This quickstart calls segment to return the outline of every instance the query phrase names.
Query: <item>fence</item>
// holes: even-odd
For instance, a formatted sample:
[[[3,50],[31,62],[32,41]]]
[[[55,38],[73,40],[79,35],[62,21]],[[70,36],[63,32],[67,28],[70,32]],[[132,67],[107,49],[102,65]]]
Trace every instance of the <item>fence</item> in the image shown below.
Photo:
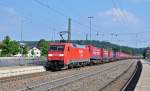
[[[46,65],[46,58],[42,57],[44,58],[38,58],[40,57],[35,58],[21,57],[0,57],[0,67],[12,66],[25,65]]]

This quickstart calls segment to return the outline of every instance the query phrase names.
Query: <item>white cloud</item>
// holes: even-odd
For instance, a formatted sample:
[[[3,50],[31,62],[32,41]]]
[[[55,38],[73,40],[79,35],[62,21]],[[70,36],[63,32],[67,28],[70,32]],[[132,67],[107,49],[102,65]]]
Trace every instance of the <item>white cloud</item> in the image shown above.
[[[150,2],[150,0],[128,0],[128,1],[136,3],[145,3]]]
[[[2,12],[4,12],[10,15],[16,15],[17,13],[15,9],[10,7],[2,6],[0,6],[1,13]]]
[[[139,18],[135,15],[132,13],[125,10],[121,10],[120,8],[114,8],[110,10],[104,12],[103,15],[107,17],[110,17],[113,22],[122,22],[131,24],[135,24],[139,23]]]
[[[15,15],[16,13],[15,9],[13,8],[5,8],[6,11],[11,14]]]
[[[145,22],[143,22],[142,18],[138,17],[137,15],[132,12],[125,10],[124,10],[117,8],[118,9],[113,8],[111,9],[109,9],[102,12],[99,12],[97,17],[96,18],[96,25],[99,26],[99,27],[102,31],[115,32],[113,31],[118,32],[125,32],[123,33],[130,32],[135,32],[143,30],[143,27],[145,27]]]

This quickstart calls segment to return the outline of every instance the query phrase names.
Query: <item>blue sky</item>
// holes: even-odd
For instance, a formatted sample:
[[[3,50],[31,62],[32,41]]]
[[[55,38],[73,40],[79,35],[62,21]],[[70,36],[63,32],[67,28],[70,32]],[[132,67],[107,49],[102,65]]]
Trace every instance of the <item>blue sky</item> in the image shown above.
[[[105,41],[109,41],[116,44],[125,45],[133,47],[141,47],[150,46],[150,40],[149,42],[150,36],[150,32],[149,28],[150,20],[149,15],[150,17],[150,0],[114,0],[115,4],[115,6],[112,1],[113,0],[37,0],[39,1],[44,4],[49,6],[49,8],[43,6],[36,2],[35,3],[36,0],[0,0],[0,40],[2,40],[4,36],[8,35],[14,40],[20,40],[21,20],[23,23],[23,40],[36,40],[45,39],[49,40],[56,39],[60,39],[58,32],[67,30],[67,18],[70,17],[72,18],[72,39],[85,39],[85,35],[90,33],[89,32],[89,21],[88,16],[93,16],[92,23],[92,39],[97,40]],[[119,36],[114,36],[117,34]],[[98,31],[98,35],[97,37],[97,33]]]

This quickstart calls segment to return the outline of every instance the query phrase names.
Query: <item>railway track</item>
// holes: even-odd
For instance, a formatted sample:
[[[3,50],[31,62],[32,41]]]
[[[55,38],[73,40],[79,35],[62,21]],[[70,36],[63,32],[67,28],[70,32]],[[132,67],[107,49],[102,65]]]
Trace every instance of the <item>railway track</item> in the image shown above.
[[[112,69],[117,68],[115,67],[119,65],[115,65],[115,66],[110,67],[102,71],[91,72],[87,72],[79,74],[72,75],[67,77],[55,80],[48,82],[42,83],[34,86],[28,87],[17,91],[24,91],[31,90],[38,91],[42,90],[45,91],[50,90],[57,87],[67,84],[68,84],[77,80],[82,79],[86,77],[92,76],[98,74],[98,73],[106,71]]]
[[[141,74],[142,68],[142,64],[140,60],[139,62],[138,60],[137,65],[134,71],[131,76],[121,89],[120,91],[127,91],[131,90],[131,91],[135,89],[137,83]]]
[[[114,70],[114,71],[119,67],[117,66],[121,66],[121,64],[116,64],[118,65],[115,65],[107,67],[106,68],[102,70],[98,70],[93,72],[86,72],[77,74],[62,78],[55,80],[50,81],[43,83],[42,83],[32,86],[18,90],[16,91],[31,91],[29,90],[34,91],[46,91],[51,90],[57,88],[61,86],[64,86],[65,85],[76,81],[79,80],[89,77],[96,75],[102,73],[100,74],[107,72],[108,70],[112,70],[110,71]],[[134,64],[132,63],[131,63],[128,68],[132,66]]]
[[[48,75],[52,73],[53,72],[38,72],[40,73],[35,73],[22,75],[15,76],[9,77],[0,78],[0,83],[4,83],[16,81],[24,79],[28,79],[29,78],[43,76]]]
[[[28,77],[30,76],[25,76],[17,78],[12,78],[7,81],[9,82],[5,82],[2,84],[0,84],[1,87],[0,91],[30,91],[40,91],[53,89],[64,86],[66,85],[80,80],[89,78],[94,76],[98,74],[106,74],[106,72],[110,73],[114,71],[114,72],[118,70],[120,68],[125,65],[131,64],[131,62],[129,61],[117,61],[119,62],[115,62],[101,65],[85,67],[83,68],[67,70],[56,72],[39,73],[37,74],[31,75],[29,79]],[[115,78],[110,78],[113,79]],[[11,88],[11,90],[9,89],[10,88]],[[116,74],[115,72],[114,74]],[[17,80],[14,80],[15,79]]]
[[[5,83],[10,82],[17,81],[30,78],[39,77],[48,75],[56,73],[56,71],[46,71],[47,72],[41,72],[29,74],[21,75],[9,77],[0,78],[0,83]],[[66,71],[70,71],[78,69],[81,69],[79,68],[75,68],[73,69],[63,70],[63,72]],[[89,68],[87,65],[86,68]],[[61,72],[59,71],[57,71],[57,72]]]
[[[129,81],[131,77],[132,79],[133,73],[134,75],[137,69],[136,70],[137,66],[137,63],[139,62],[135,62],[130,65],[128,67],[125,71],[124,69],[124,73],[123,71],[119,76],[114,79],[100,90],[101,91],[124,91],[125,87],[126,88],[128,81],[129,78]]]
[[[45,71],[47,72],[41,72],[29,74],[21,75],[9,77],[0,78],[0,83],[5,83],[10,82],[17,81],[30,78],[39,77],[52,74],[57,73],[53,71],[54,72],[50,71]],[[71,71],[69,70],[73,71],[71,70],[81,69],[79,68],[73,68],[75,69],[62,70],[65,71]],[[85,70],[87,68],[87,69],[90,68],[90,66],[86,66],[85,68],[84,66]],[[98,64],[101,65],[103,64]],[[61,71],[56,71],[59,72]]]

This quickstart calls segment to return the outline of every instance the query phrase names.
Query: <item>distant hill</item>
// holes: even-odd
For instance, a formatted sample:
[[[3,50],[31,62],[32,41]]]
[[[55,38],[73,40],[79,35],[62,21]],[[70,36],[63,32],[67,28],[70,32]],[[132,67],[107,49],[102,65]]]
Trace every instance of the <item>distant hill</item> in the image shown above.
[[[82,40],[73,40],[70,42],[79,44],[83,45],[87,44],[91,44],[97,47],[104,48],[112,49],[113,50],[117,51],[121,50],[123,52],[136,55],[143,54],[144,50],[144,48],[134,48],[126,46],[119,46],[119,45],[108,42],[103,41],[99,42],[101,41],[92,40],[90,43],[90,41]],[[37,46],[38,42],[39,41],[25,41],[23,42],[27,44],[31,47]],[[22,43],[20,41],[17,42]]]
[[[134,48],[126,46],[119,46],[119,45],[108,42],[103,41],[99,42],[101,41],[92,40],[91,42],[90,41],[80,40],[75,40],[72,42],[80,44],[90,44],[90,43],[93,45],[97,47],[111,49],[117,51],[121,50],[123,52],[135,55],[139,55],[143,54],[144,50],[144,48]]]

